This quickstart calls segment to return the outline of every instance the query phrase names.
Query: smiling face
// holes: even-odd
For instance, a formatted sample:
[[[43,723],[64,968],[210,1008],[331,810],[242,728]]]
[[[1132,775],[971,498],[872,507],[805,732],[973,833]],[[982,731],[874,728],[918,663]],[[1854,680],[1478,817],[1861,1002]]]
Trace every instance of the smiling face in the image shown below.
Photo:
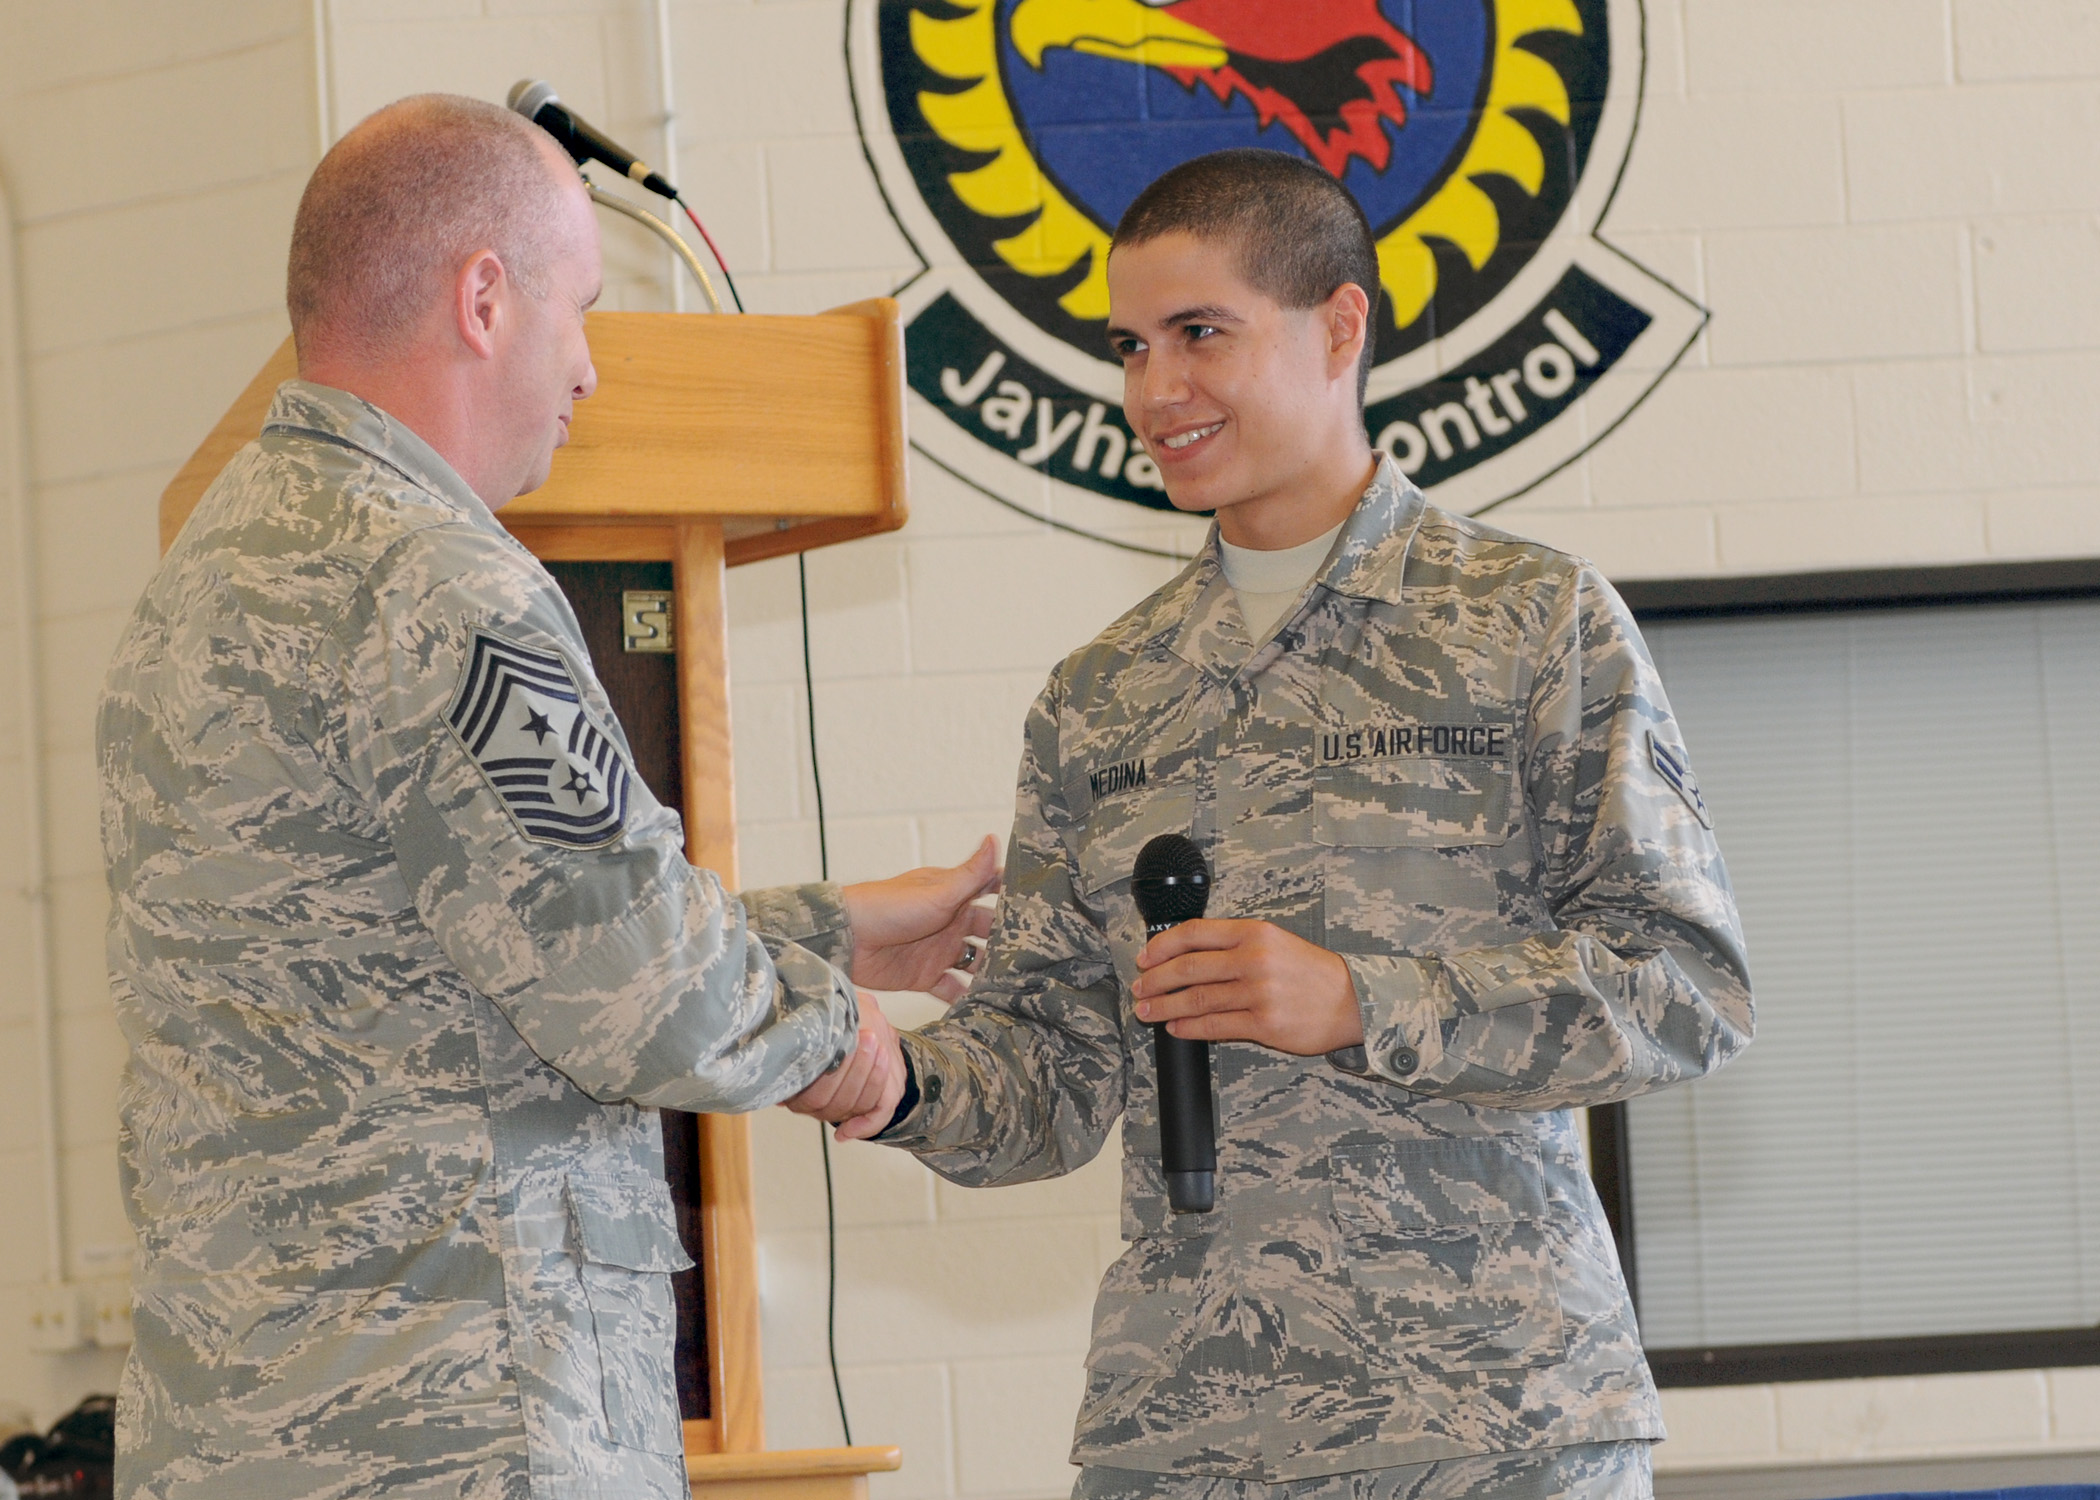
[[[1369,302],[1360,288],[1346,284],[1320,305],[1289,309],[1245,280],[1231,245],[1178,232],[1113,249],[1108,266],[1110,347],[1125,371],[1124,412],[1133,432],[1157,465],[1172,504],[1185,512],[1215,511],[1227,542],[1272,550],[1312,539],[1345,519],[1366,483],[1371,458],[1357,398],[1356,368],[1362,352]]]

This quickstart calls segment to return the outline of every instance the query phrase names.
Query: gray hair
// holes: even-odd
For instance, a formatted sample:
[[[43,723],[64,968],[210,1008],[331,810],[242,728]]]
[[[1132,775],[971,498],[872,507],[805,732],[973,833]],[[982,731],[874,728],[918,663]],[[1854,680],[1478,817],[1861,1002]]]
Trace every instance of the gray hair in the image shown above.
[[[296,213],[287,270],[287,302],[295,343],[303,359],[320,343],[345,344],[367,353],[391,353],[401,347],[469,254],[493,249],[512,278],[531,296],[544,296],[551,241],[559,232],[562,182],[547,154],[552,138],[529,120],[493,104],[457,95],[427,94],[402,99],[369,116],[328,150],[309,180]]]

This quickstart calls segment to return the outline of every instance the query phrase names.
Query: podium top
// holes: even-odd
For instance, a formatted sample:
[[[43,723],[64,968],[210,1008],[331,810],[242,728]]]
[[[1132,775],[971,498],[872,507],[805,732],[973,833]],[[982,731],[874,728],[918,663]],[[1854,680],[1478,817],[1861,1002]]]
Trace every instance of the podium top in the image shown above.
[[[699,520],[722,522],[732,564],[899,528],[907,518],[904,355],[897,304],[882,297],[812,316],[706,316],[657,313],[591,313],[587,325],[600,388],[575,413],[569,444],[556,453],[548,484],[496,512],[513,530],[647,525]],[[284,342],[163,492],[160,510],[161,547],[169,545],[202,494],[233,454],[258,434],[277,385],[297,374],[290,340]]]

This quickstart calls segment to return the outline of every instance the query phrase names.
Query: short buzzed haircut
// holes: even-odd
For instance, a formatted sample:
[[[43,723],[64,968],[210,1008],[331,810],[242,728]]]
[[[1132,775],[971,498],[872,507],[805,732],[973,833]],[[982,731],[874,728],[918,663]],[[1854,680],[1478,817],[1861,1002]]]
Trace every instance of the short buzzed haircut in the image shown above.
[[[302,359],[320,342],[345,343],[367,354],[391,353],[401,346],[469,255],[492,249],[528,295],[542,296],[561,204],[559,179],[546,151],[550,138],[533,122],[490,103],[457,95],[427,94],[403,99],[369,116],[326,153],[307,184],[296,215],[287,271],[287,303],[295,342]]]
[[[1369,299],[1365,346],[1358,368],[1358,402],[1362,403],[1372,361],[1380,304],[1379,270],[1373,231],[1356,199],[1334,176],[1303,158],[1268,149],[1236,148],[1203,155],[1172,168],[1143,190],[1117,223],[1111,247],[1137,246],[1174,232],[1233,247],[1246,281],[1285,308],[1304,310],[1323,303],[1345,284],[1357,284]]]

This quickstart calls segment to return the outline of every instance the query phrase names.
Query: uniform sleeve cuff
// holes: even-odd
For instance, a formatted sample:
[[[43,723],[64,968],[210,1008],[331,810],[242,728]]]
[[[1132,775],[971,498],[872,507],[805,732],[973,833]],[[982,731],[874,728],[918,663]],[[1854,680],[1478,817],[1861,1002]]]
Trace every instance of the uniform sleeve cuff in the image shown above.
[[[906,1068],[906,1091],[889,1123],[873,1139],[887,1145],[916,1149],[931,1145],[944,1088],[939,1049],[911,1031],[901,1031],[898,1037]]]
[[[916,1073],[909,1050],[902,1050],[904,1073],[904,1088],[898,1104],[889,1121],[870,1139],[880,1141],[898,1127],[917,1107],[920,1101],[920,1092],[917,1082]]]
[[[840,885],[823,882],[748,891],[740,896],[751,929],[769,936],[791,941],[815,953],[843,973],[851,973],[854,943]]]
[[[1365,1040],[1362,1046],[1327,1054],[1330,1064],[1343,1071],[1410,1087],[1430,1081],[1443,1059],[1442,1038],[1435,1002],[1437,960],[1343,954],[1358,996]]]

